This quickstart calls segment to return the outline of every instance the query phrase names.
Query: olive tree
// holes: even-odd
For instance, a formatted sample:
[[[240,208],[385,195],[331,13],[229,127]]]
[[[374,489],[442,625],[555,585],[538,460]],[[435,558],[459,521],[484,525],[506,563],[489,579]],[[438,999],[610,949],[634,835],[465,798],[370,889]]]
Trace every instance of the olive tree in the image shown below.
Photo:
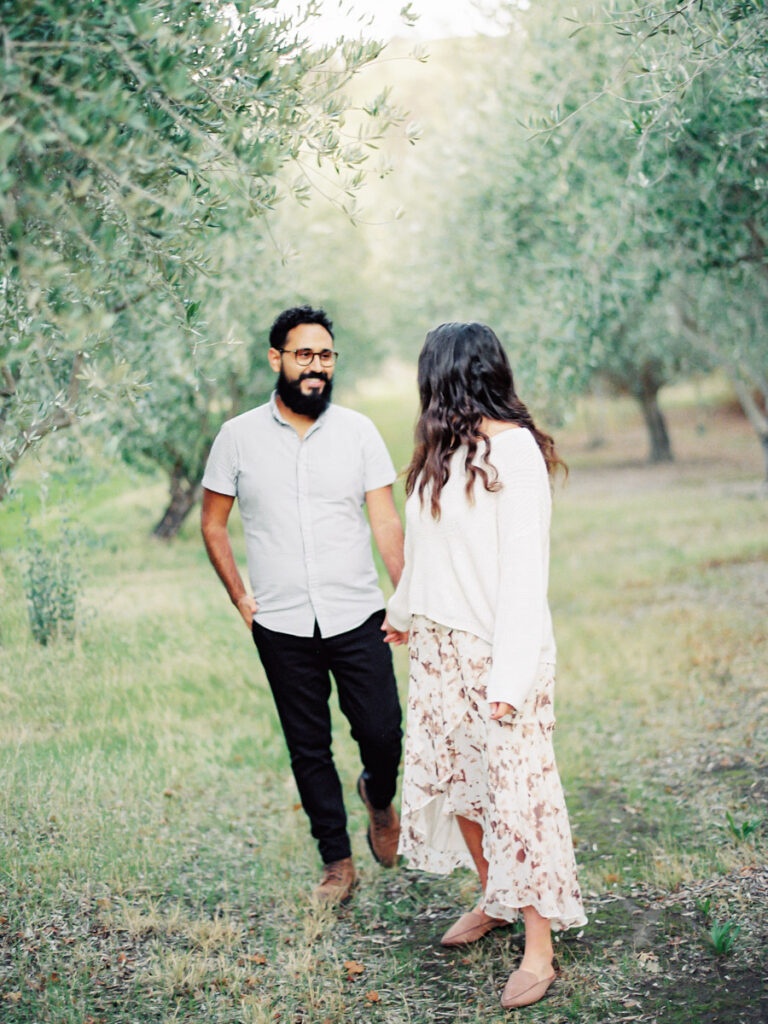
[[[643,189],[651,228],[667,260],[682,268],[685,283],[676,296],[674,322],[696,351],[726,371],[762,446],[768,479],[768,348],[765,340],[768,323],[768,98],[768,11],[764,3],[715,1],[705,5],[693,0],[656,0],[641,5],[632,3],[608,10],[607,20],[622,43],[622,60],[617,64],[610,95],[623,103],[625,126],[635,133],[635,158],[626,187]],[[605,10],[595,15],[605,21]]]
[[[262,219],[283,194],[289,166],[299,199],[323,176],[333,177],[347,202],[361,183],[370,144],[395,116],[384,96],[369,106],[370,117],[345,128],[344,84],[379,52],[376,43],[348,42],[314,48],[302,34],[301,23],[278,15],[273,0],[221,4],[176,0],[25,0],[0,0],[0,498],[7,492],[14,467],[46,434],[73,425],[147,385],[143,355],[147,346],[183,342],[181,360],[194,375],[194,360],[183,359],[183,346],[192,351],[205,281],[217,280],[217,256],[225,247],[212,241],[232,235],[245,221]]]
[[[637,141],[624,127],[622,104],[591,106],[588,101],[607,76],[621,46],[607,26],[570,39],[561,19],[559,39],[553,32],[548,14],[533,8],[519,14],[528,47],[522,59],[511,37],[490,67],[482,121],[468,126],[456,148],[461,155],[444,216],[436,261],[446,286],[461,295],[465,308],[495,324],[513,345],[516,366],[533,387],[559,397],[562,406],[599,375],[638,401],[648,428],[650,460],[663,461],[672,458],[671,440],[657,396],[663,386],[702,362],[679,331],[670,329],[668,302],[678,273],[656,235],[645,189],[637,182],[630,184]],[[556,131],[547,113],[553,106],[558,110]]]

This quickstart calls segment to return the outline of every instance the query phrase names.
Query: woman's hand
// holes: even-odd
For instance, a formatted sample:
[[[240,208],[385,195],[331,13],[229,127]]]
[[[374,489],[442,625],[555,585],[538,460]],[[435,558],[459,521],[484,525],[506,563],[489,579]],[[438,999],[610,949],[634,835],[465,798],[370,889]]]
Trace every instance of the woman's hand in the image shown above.
[[[400,631],[396,630],[390,625],[386,616],[381,628],[384,633],[384,641],[395,646],[408,643],[409,635],[409,631]]]
[[[490,717],[494,720],[498,720],[508,714],[515,711],[515,709],[510,703],[494,701],[490,703]]]

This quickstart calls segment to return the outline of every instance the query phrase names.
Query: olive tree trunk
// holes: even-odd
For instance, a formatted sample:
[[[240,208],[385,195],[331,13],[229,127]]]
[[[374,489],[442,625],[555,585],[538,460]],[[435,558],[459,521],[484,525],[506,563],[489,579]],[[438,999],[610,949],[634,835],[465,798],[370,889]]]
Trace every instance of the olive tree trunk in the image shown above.
[[[647,429],[649,438],[649,462],[654,463],[669,462],[674,460],[666,422],[658,402],[658,388],[654,391],[644,391],[636,396],[640,404]]]
[[[200,483],[196,481],[190,482],[181,472],[173,471],[170,480],[170,501],[162,517],[152,531],[154,536],[167,540],[174,539],[192,509],[201,496],[202,490]]]

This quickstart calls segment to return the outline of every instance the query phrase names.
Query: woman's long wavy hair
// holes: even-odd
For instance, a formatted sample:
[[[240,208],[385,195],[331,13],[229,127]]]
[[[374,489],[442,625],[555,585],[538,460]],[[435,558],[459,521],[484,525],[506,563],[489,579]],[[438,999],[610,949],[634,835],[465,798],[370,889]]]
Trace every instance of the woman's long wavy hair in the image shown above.
[[[415,449],[406,477],[406,492],[409,496],[416,490],[423,505],[428,490],[432,516],[438,520],[440,515],[440,493],[450,477],[450,458],[462,444],[468,447],[464,462],[467,477],[466,492],[468,500],[472,501],[475,482],[478,477],[487,491],[502,489],[496,468],[489,462],[490,438],[479,428],[483,418],[516,423],[530,431],[540,448],[550,475],[560,466],[567,472],[567,467],[557,454],[552,437],[537,428],[529,412],[515,392],[512,370],[505,352],[494,332],[481,323],[445,323],[428,333],[418,361],[418,383],[422,408],[415,430]],[[480,441],[485,445],[482,457],[476,464],[475,459]]]

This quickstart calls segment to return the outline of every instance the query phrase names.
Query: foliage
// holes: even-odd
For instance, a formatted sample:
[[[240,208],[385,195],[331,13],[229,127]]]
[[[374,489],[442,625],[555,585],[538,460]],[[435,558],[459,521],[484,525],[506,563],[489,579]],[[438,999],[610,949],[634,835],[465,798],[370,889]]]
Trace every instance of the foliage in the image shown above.
[[[16,464],[44,434],[67,426],[145,385],[140,356],[147,341],[174,333],[191,347],[202,279],[219,273],[211,239],[225,237],[250,218],[262,219],[281,195],[281,170],[290,162],[299,172],[292,189],[300,199],[315,182],[331,177],[350,205],[375,139],[396,116],[384,95],[356,125],[344,127],[347,102],[340,91],[355,72],[378,54],[378,44],[358,42],[314,49],[301,34],[301,24],[276,14],[274,0],[211,5],[185,0],[110,0],[97,4],[79,0],[0,0],[0,449],[0,497]]]
[[[22,556],[22,576],[31,631],[34,641],[44,647],[57,638],[71,640],[75,637],[77,601],[81,580],[76,560],[76,534],[71,528],[64,526],[55,540],[44,540],[39,531],[33,528],[27,530],[27,541]]]
[[[676,329],[682,330],[693,349],[726,370],[762,445],[768,477],[768,347],[764,342],[768,313],[768,53],[768,10],[763,2],[719,0],[705,5],[693,0],[655,0],[651,3],[618,5],[609,12],[608,23],[624,41],[622,62],[617,63],[613,81],[602,92],[623,104],[625,125],[634,132],[637,148],[626,188],[645,191],[649,228],[658,239],[665,262],[679,266],[687,278],[676,303]]]
[[[575,25],[569,5],[517,12],[518,29],[487,69],[481,119],[444,145],[442,162],[459,152],[442,226],[433,249],[444,292],[457,289],[465,304],[512,336],[515,362],[538,387],[560,394],[563,404],[598,375],[640,402],[648,427],[653,461],[672,457],[668,433],[658,402],[659,389],[677,377],[719,364],[727,371],[762,444],[768,473],[768,350],[764,342],[768,313],[768,153],[766,15],[764,5],[653,1],[647,4],[620,2],[579,14]]]
[[[679,270],[662,258],[663,243],[652,229],[643,187],[629,183],[637,141],[616,125],[623,113],[618,102],[597,111],[588,104],[617,59],[620,45],[605,27],[570,40],[553,32],[549,9],[546,15],[533,7],[517,16],[526,34],[526,50],[514,49],[512,39],[486,72],[483,120],[465,126],[457,148],[467,156],[459,162],[441,229],[434,244],[443,291],[458,290],[468,308],[495,325],[511,343],[515,364],[526,387],[556,395],[564,408],[599,375],[616,390],[633,395],[646,416],[654,462],[671,457],[669,441],[657,397],[662,385],[706,363],[681,333],[670,330],[669,303],[678,286]],[[558,131],[553,131],[541,113],[555,106],[559,112]]]
[[[645,147],[651,145],[652,176],[648,180],[658,184],[674,174],[680,161],[698,165],[700,192],[687,194],[694,202],[686,209],[678,209],[679,224],[698,245],[702,257],[718,264],[732,258],[761,262],[761,252],[744,252],[743,223],[764,212],[766,199],[764,177],[766,138],[760,124],[765,101],[768,63],[765,40],[768,35],[768,10],[762,0],[716,0],[705,5],[696,0],[653,0],[649,4],[622,3],[608,11],[608,22],[625,41],[624,58],[614,81],[640,144],[642,160]],[[652,143],[664,140],[673,159],[669,166],[660,165]]]
[[[763,818],[748,819],[737,823],[734,817],[730,812],[726,812],[727,828],[730,833],[737,841],[742,842],[746,840],[756,832],[760,828]]]
[[[240,267],[227,268],[228,289],[219,295],[211,285],[204,288],[207,321],[195,319],[195,329],[199,337],[193,351],[190,367],[190,354],[177,338],[168,335],[161,344],[147,343],[140,358],[152,383],[129,405],[120,406],[108,422],[108,429],[119,438],[119,452],[129,465],[152,470],[160,469],[169,481],[169,503],[154,532],[167,540],[175,536],[198,497],[209,449],[223,421],[266,399],[275,383],[266,362],[266,337],[269,324],[265,313],[279,297],[268,285],[275,280],[262,244],[256,243],[243,253]]]
[[[732,950],[736,940],[741,929],[734,920],[714,921],[707,936],[709,942],[716,955],[721,956],[727,956]]]
[[[198,498],[209,449],[223,421],[267,400],[276,380],[267,363],[268,330],[274,316],[285,307],[305,302],[326,307],[332,319],[341,359],[336,377],[338,387],[372,371],[383,353],[376,320],[364,305],[376,289],[365,287],[365,237],[343,212],[316,199],[298,213],[294,207],[269,222],[283,245],[295,245],[282,264],[276,264],[273,244],[249,225],[229,241],[221,260],[226,289],[214,282],[203,282],[199,294],[206,319],[196,313],[193,322],[196,339],[192,355],[194,372],[190,372],[190,355],[182,340],[170,334],[147,343],[139,359],[152,383],[129,404],[123,403],[105,423],[106,430],[119,440],[120,455],[131,465],[163,472],[169,480],[170,501],[153,532],[164,539],[173,539]],[[300,246],[308,233],[318,241]],[[333,259],[329,259],[328,240],[333,242]]]
[[[712,907],[712,901],[711,897],[707,897],[694,900],[697,911],[704,919],[706,922],[709,918]]]

